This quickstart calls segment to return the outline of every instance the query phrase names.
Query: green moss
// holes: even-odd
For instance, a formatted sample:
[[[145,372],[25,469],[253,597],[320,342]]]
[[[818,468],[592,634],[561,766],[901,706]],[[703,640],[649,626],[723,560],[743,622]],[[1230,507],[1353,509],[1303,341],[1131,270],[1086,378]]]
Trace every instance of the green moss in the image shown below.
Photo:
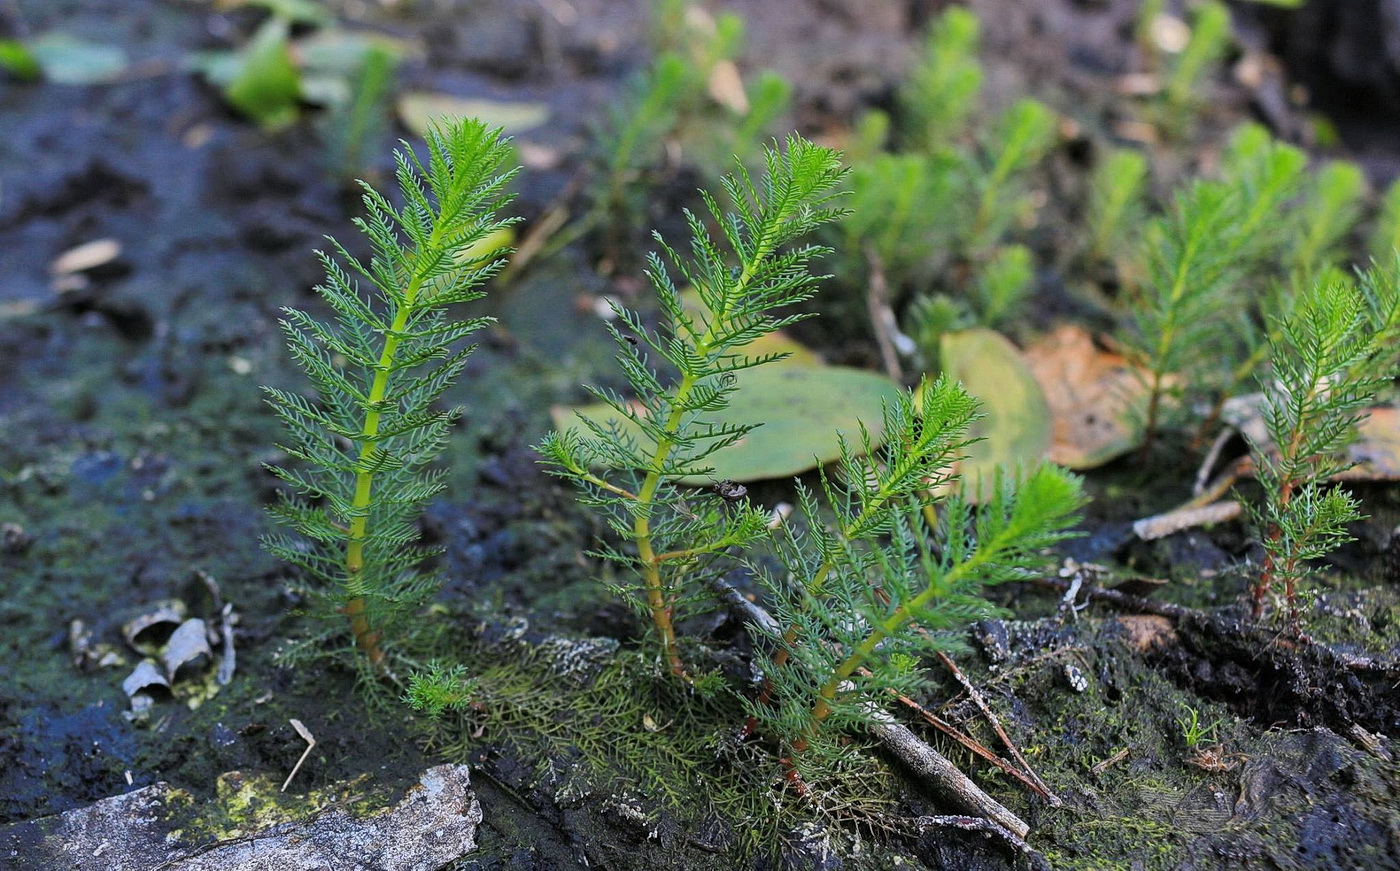
[[[856,838],[862,827],[870,827],[898,799],[898,780],[879,759],[854,747],[847,761],[808,783],[814,800],[801,802],[787,788],[783,769],[772,749],[756,739],[738,739],[746,718],[742,708],[730,694],[700,698],[661,671],[657,663],[634,651],[616,651],[611,643],[552,640],[544,644],[466,645],[452,653],[479,681],[472,711],[428,726],[432,748],[449,758],[464,759],[492,749],[535,765],[525,789],[549,788],[558,804],[571,806],[586,796],[607,796],[613,804],[626,803],[653,830],[722,832],[713,840],[733,858],[773,853],[803,824],[821,819],[839,837]]]

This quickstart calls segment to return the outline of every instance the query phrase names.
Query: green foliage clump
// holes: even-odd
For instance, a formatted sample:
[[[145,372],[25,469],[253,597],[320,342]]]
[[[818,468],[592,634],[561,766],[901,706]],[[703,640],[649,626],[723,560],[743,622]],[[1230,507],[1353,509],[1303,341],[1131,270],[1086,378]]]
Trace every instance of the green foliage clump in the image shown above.
[[[271,511],[296,534],[268,536],[264,546],[317,581],[319,598],[348,619],[354,640],[366,661],[379,674],[391,673],[385,639],[401,618],[436,589],[437,578],[417,568],[432,551],[419,546],[416,519],[423,505],[443,488],[439,474],[426,470],[443,447],[449,428],[462,409],[439,410],[434,403],[461,373],[471,349],[456,344],[486,324],[485,318],[454,319],[448,309],[483,297],[480,287],[502,267],[505,250],[476,251],[473,247],[512,221],[495,217],[513,170],[502,169],[512,150],[497,131],[470,119],[428,131],[426,165],[408,147],[396,153],[400,208],[365,184],[366,217],[355,221],[374,249],[367,264],[331,239],[334,255],[319,254],[327,275],[316,291],[336,316],[331,322],[289,307],[282,322],[291,352],[317,390],[318,402],[291,391],[267,387],[268,401],[286,426],[290,441],[282,449],[301,465],[270,467],[290,487]]]
[[[1391,184],[1382,198],[1380,211],[1370,238],[1370,245],[1372,256],[1377,262],[1388,263],[1392,261],[1395,252],[1400,250],[1400,179]],[[1392,277],[1400,281],[1400,274]]]
[[[1235,228],[1239,225],[1242,204],[1234,191],[1221,185],[1197,180],[1176,196],[1172,214],[1152,224],[1147,233],[1148,259],[1145,279],[1133,310],[1136,341],[1141,355],[1148,361],[1147,384],[1149,397],[1144,427],[1149,444],[1157,429],[1164,399],[1172,387],[1171,376],[1188,379],[1222,344],[1228,322],[1222,315],[1232,305],[1231,281],[1237,269]]]
[[[1015,227],[1037,210],[1027,191],[1027,180],[1056,142],[1058,121],[1054,112],[1033,99],[1019,99],[990,124],[977,125],[982,69],[978,60],[979,26],[973,13],[951,6],[933,25],[924,55],[899,93],[897,125],[874,111],[861,122],[851,179],[851,214],[844,223],[843,255],[851,261],[851,275],[878,273],[889,284],[891,301],[897,306],[912,296],[909,333],[935,338],[943,322],[958,326],[973,322],[992,325],[1013,314],[1033,285],[1029,249],[1003,251]],[[895,151],[875,148],[893,125]],[[936,323],[919,317],[930,310],[939,314]]]
[[[800,506],[809,526],[785,525],[778,545],[784,572],[761,574],[774,602],[773,614],[784,629],[774,663],[766,669],[771,690],[749,707],[753,716],[797,755],[811,751],[815,763],[842,755],[838,736],[873,722],[889,693],[912,695],[922,684],[921,660],[932,651],[958,647],[957,633],[971,622],[997,612],[982,594],[987,586],[1030,576],[1046,562],[1042,550],[1065,538],[1083,501],[1079,479],[1047,464],[1019,479],[1002,475],[990,488],[990,497],[977,509],[960,495],[934,495],[954,480],[950,470],[970,441],[969,428],[978,415],[976,401],[946,376],[923,388],[921,411],[909,395],[886,412],[887,443],[877,450],[867,434],[843,452],[835,476],[822,476],[822,495],[835,520],[828,524],[816,493],[799,489]]]
[[[740,439],[755,426],[708,423],[707,415],[724,407],[737,388],[736,372],[778,360],[785,354],[746,355],[744,346],[805,316],[777,311],[811,297],[817,279],[808,264],[828,250],[812,243],[789,249],[789,244],[843,214],[831,204],[844,174],[837,153],[792,135],[783,150],[768,149],[765,174],[756,182],[742,166],[721,182],[733,209],[727,213],[709,193],[702,194],[708,217],[720,231],[717,239],[699,214],[685,213],[692,236],[688,258],[656,236],[663,253],[651,253],[647,274],[658,295],[665,323],[651,330],[634,311],[617,310],[625,331],[610,326],[620,352],[618,358],[634,395],[630,398],[596,387],[592,392],[639,428],[641,439],[583,417],[586,434],[573,430],[551,433],[537,448],[550,471],[579,485],[588,501],[606,510],[613,528],[636,548],[636,553],[611,552],[613,558],[635,568],[641,579],[640,603],[651,618],[668,667],[679,676],[686,672],[676,646],[672,615],[705,565],[732,548],[749,545],[766,534],[767,515],[745,504],[730,505],[719,499],[695,500],[676,482],[685,477],[708,474],[707,457]],[[705,311],[690,311],[683,305],[677,280],[697,290]],[[678,374],[668,381],[651,363],[647,354],[654,353]]]
[[[1266,295],[1282,248],[1295,240],[1288,230],[1302,224],[1277,220],[1302,181],[1306,158],[1298,149],[1276,142],[1257,125],[1246,125],[1234,134],[1225,152],[1223,180],[1194,180],[1176,194],[1170,211],[1149,224],[1141,242],[1144,279],[1132,298],[1133,331],[1128,338],[1147,372],[1148,399],[1144,425],[1148,447],[1157,435],[1168,401],[1200,397],[1217,401],[1232,390],[1260,358],[1248,352],[1261,343],[1253,322],[1258,313],[1254,298]]]
[[[647,198],[658,180],[657,169],[666,157],[666,143],[675,143],[687,149],[686,157],[706,173],[719,173],[735,156],[747,166],[762,158],[762,137],[787,108],[791,88],[783,78],[770,70],[759,73],[749,88],[723,74],[738,75],[733,63],[744,41],[744,21],[729,13],[712,19],[685,0],[668,0],[655,11],[657,56],[633,84],[630,93],[599,134],[599,184],[589,211],[575,234],[600,223],[606,231],[608,255],[613,261],[626,256],[633,230],[640,224]],[[730,92],[717,99],[712,83],[718,75]]]
[[[908,150],[928,153],[953,144],[965,131],[969,118],[977,106],[977,97],[982,86],[983,72],[976,56],[980,40],[980,23],[973,12],[954,5],[947,9],[930,29],[923,58],[899,93],[900,104],[905,117],[902,129]]]
[[[1201,83],[1223,57],[1230,44],[1231,36],[1230,30],[1231,20],[1228,8],[1217,0],[1208,0],[1196,8],[1192,21],[1191,35],[1185,47],[1172,63],[1166,79],[1165,92],[1168,104],[1174,112],[1181,113],[1193,108],[1197,102]]]
[[[1323,271],[1337,263],[1347,235],[1360,219],[1362,198],[1366,189],[1364,175],[1357,165],[1342,161],[1333,161],[1326,164],[1309,180],[1304,193],[1304,200],[1298,209],[1300,226],[1294,233],[1296,242],[1286,253],[1286,264],[1294,287],[1307,287]]]
[[[1134,245],[1144,206],[1142,196],[1148,170],[1147,160],[1139,151],[1117,147],[1095,166],[1091,180],[1087,217],[1090,257],[1097,260],[1112,259]]]
[[[1301,298],[1270,341],[1270,378],[1264,382],[1263,416],[1270,445],[1252,445],[1265,495],[1264,504],[1253,512],[1262,535],[1266,559],[1252,592],[1254,617],[1260,617],[1266,597],[1277,582],[1283,585],[1289,624],[1296,633],[1299,626],[1298,586],[1309,576],[1309,564],[1349,540],[1347,524],[1361,518],[1358,501],[1346,491],[1328,485],[1328,479],[1353,465],[1344,454],[1377,391],[1395,376],[1393,342],[1400,327],[1400,288],[1378,271],[1372,271],[1359,287],[1347,281],[1319,281]]]

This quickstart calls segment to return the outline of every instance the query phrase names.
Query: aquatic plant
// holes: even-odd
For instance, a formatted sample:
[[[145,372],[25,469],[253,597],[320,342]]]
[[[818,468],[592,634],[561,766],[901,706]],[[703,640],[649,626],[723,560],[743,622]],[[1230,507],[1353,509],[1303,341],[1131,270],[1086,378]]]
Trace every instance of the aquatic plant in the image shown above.
[[[745,24],[741,16],[725,13],[712,18],[686,0],[669,0],[656,6],[652,41],[657,53],[650,65],[635,78],[625,95],[598,130],[594,181],[589,210],[562,239],[566,240],[601,224],[609,261],[626,258],[635,247],[633,238],[644,216],[647,199],[658,180],[658,167],[670,159],[668,143],[685,150],[687,159],[705,173],[719,173],[735,158],[751,167],[762,157],[763,136],[787,106],[791,89],[782,77],[770,71],[761,72],[746,89],[734,61],[744,41]]]
[[[1190,36],[1182,50],[1174,59],[1166,76],[1165,95],[1170,110],[1179,118],[1188,113],[1200,98],[1201,83],[1222,58],[1231,41],[1229,9],[1217,0],[1208,0],[1197,7],[1192,17]]]
[[[268,467],[289,486],[271,511],[294,535],[270,535],[263,541],[269,552],[294,565],[316,583],[317,600],[344,615],[364,662],[380,675],[391,674],[387,643],[399,621],[438,587],[436,576],[419,568],[432,551],[420,545],[416,521],[423,505],[443,488],[439,473],[428,470],[462,409],[442,410],[435,403],[460,374],[472,348],[457,345],[488,322],[482,318],[457,319],[448,309],[483,297],[481,286],[502,267],[507,250],[481,244],[512,221],[495,216],[507,198],[503,189],[516,170],[502,168],[512,151],[499,132],[474,119],[429,129],[426,164],[407,145],[395,154],[401,207],[363,182],[366,217],[354,221],[374,250],[368,263],[356,258],[332,238],[333,254],[319,253],[326,275],[316,292],[335,315],[325,322],[304,311],[286,307],[282,324],[290,351],[315,388],[317,400],[281,388],[265,387],[269,403],[286,426],[289,442],[281,448],[299,464]]]
[[[776,534],[783,572],[754,567],[770,594],[770,608],[782,631],[772,662],[764,666],[767,688],[749,707],[752,717],[791,751],[795,767],[824,766],[846,754],[839,737],[874,722],[891,694],[914,695],[924,682],[922,660],[935,651],[960,648],[960,634],[972,622],[998,613],[982,593],[988,586],[1034,575],[1048,559],[1043,550],[1066,537],[1084,500],[1079,479],[1055,466],[1045,464],[1023,475],[999,474],[979,507],[957,492],[956,461],[970,442],[969,428],[978,416],[977,403],[957,382],[942,377],[920,389],[918,406],[912,393],[885,411],[885,445],[877,448],[868,432],[844,448],[835,473],[821,475],[821,496],[799,485],[800,523],[790,519]]]
[[[1353,465],[1344,452],[1379,389],[1396,375],[1393,341],[1400,332],[1400,290],[1391,276],[1376,268],[1359,283],[1323,278],[1306,292],[1270,341],[1270,377],[1264,381],[1263,417],[1270,443],[1252,445],[1265,500],[1251,512],[1261,533],[1266,558],[1252,590],[1253,616],[1260,617],[1269,591],[1282,583],[1288,624],[1295,633],[1300,629],[1299,587],[1311,573],[1311,564],[1350,539],[1346,525],[1361,518],[1359,503],[1350,493],[1329,483],[1329,479]]]
[[[991,326],[1012,317],[1033,286],[1034,264],[1030,249],[1007,244],[1016,227],[1033,218],[1036,208],[1027,183],[1055,143],[1059,119],[1048,107],[1032,99],[1019,99],[989,123],[978,120],[982,69],[978,60],[979,26],[976,17],[965,9],[950,7],[932,24],[925,51],[898,94],[897,124],[880,112],[872,112],[860,123],[851,178],[851,213],[843,223],[842,253],[850,262],[842,272],[867,277],[867,285],[890,288],[887,303],[893,311],[913,296],[904,328],[926,351],[937,346],[937,335],[944,329],[976,323]],[[891,126],[892,150],[881,150]]]
[[[686,673],[676,642],[673,616],[680,600],[693,593],[706,564],[733,548],[745,547],[765,536],[768,514],[743,502],[695,498],[678,480],[711,472],[705,460],[759,425],[713,424],[706,415],[724,407],[738,388],[736,373],[780,359],[786,354],[746,354],[744,346],[805,316],[778,311],[812,296],[817,279],[808,265],[828,250],[818,245],[787,246],[816,228],[843,215],[832,203],[844,174],[837,153],[793,135],[782,149],[767,149],[764,175],[755,182],[742,164],[721,182],[733,210],[727,212],[711,194],[702,194],[708,217],[720,230],[713,236],[704,217],[686,211],[692,241],[688,258],[656,236],[662,251],[649,256],[647,274],[658,296],[665,321],[650,329],[639,314],[618,306],[619,325],[609,327],[619,349],[618,360],[631,385],[631,398],[600,387],[589,390],[637,428],[640,438],[582,416],[582,428],[552,432],[537,448],[547,469],[579,486],[586,501],[603,509],[615,531],[636,549],[607,555],[635,570],[641,582],[634,598],[651,619],[666,666],[679,677]],[[678,281],[697,290],[704,311],[691,311],[683,305]],[[667,379],[649,360],[652,352],[677,376]]]
[[[1130,298],[1133,328],[1127,338],[1146,371],[1145,455],[1154,443],[1170,403],[1188,396],[1220,400],[1249,374],[1263,354],[1251,356],[1248,349],[1263,346],[1252,321],[1251,285],[1261,297],[1274,279],[1280,251],[1295,241],[1290,231],[1305,225],[1297,220],[1277,220],[1301,182],[1307,159],[1299,150],[1278,142],[1256,125],[1246,125],[1233,134],[1224,155],[1224,179],[1192,181],[1176,193],[1170,211],[1149,224],[1141,240],[1145,277]]]

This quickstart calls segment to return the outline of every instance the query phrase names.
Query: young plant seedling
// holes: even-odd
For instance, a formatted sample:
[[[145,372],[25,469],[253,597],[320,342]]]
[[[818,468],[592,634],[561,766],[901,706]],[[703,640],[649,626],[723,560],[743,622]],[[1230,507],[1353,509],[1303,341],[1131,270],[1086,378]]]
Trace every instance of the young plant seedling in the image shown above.
[[[1147,159],[1138,151],[1120,148],[1112,150],[1095,168],[1091,181],[1087,217],[1090,238],[1089,255],[1092,260],[1117,260],[1135,240],[1133,234],[1139,225],[1143,209],[1142,194],[1148,171]]]
[[[1311,573],[1310,563],[1350,540],[1346,525],[1360,518],[1359,504],[1349,492],[1328,485],[1328,479],[1352,465],[1344,454],[1377,391],[1395,375],[1393,342],[1400,327],[1400,292],[1391,278],[1374,269],[1358,287],[1348,281],[1320,281],[1310,289],[1280,326],[1270,344],[1271,377],[1264,383],[1264,420],[1271,445],[1252,445],[1265,500],[1252,514],[1263,538],[1265,560],[1252,592],[1253,617],[1261,617],[1267,595],[1276,584],[1283,584],[1289,628],[1296,634],[1300,631],[1299,587]]]
[[[1056,114],[1031,98],[1016,101],[991,124],[974,123],[983,71],[978,61],[979,27],[976,17],[965,9],[950,7],[933,23],[924,55],[899,93],[900,112],[894,138],[897,152],[873,151],[890,124],[882,113],[870,113],[858,130],[856,151],[861,158],[853,165],[851,214],[844,223],[843,254],[853,260],[850,275],[867,274],[872,318],[881,323],[880,310],[889,310],[887,331],[893,330],[893,311],[916,294],[904,330],[931,340],[917,343],[931,358],[941,330],[973,324],[994,325],[1010,318],[1033,288],[1034,268],[1029,249],[1006,244],[1017,226],[1036,212],[1035,200],[1028,195],[1028,178],[1054,145],[1058,128]],[[889,370],[897,371],[892,348],[883,349]]]
[[[769,516],[748,504],[691,498],[678,479],[711,473],[705,460],[758,425],[713,424],[706,416],[724,407],[737,388],[737,372],[782,358],[785,354],[746,355],[744,346],[805,316],[777,311],[812,296],[818,278],[809,271],[809,263],[829,250],[817,245],[788,245],[843,214],[831,205],[844,174],[837,152],[791,135],[782,150],[766,150],[766,173],[756,182],[742,165],[721,182],[734,210],[727,213],[710,193],[702,194],[708,217],[720,230],[713,236],[704,217],[688,212],[691,257],[686,257],[656,236],[663,254],[651,253],[647,274],[659,297],[664,323],[651,330],[636,312],[617,308],[621,328],[609,325],[634,397],[629,399],[603,388],[589,389],[635,427],[640,436],[582,417],[581,428],[550,433],[537,449],[549,471],[578,485],[588,502],[605,509],[614,528],[636,551],[608,555],[634,568],[641,579],[639,603],[652,621],[665,665],[678,677],[686,676],[674,629],[674,612],[710,561],[764,537]],[[677,279],[698,291],[704,312],[690,311],[683,305]],[[652,367],[651,352],[677,374],[669,378]]]
[[[950,469],[970,441],[969,428],[977,416],[977,401],[945,376],[921,389],[922,409],[909,394],[885,413],[886,444],[877,450],[868,433],[841,454],[837,475],[821,477],[822,495],[836,521],[826,525],[817,495],[799,486],[800,505],[808,527],[790,521],[777,536],[783,573],[758,571],[773,599],[772,613],[784,630],[772,663],[764,668],[770,686],[750,707],[751,715],[790,750],[797,769],[819,767],[845,753],[837,737],[871,723],[891,693],[910,695],[922,684],[921,659],[934,651],[958,647],[957,634],[971,622],[997,612],[982,594],[987,586],[1031,575],[1047,560],[1041,551],[1066,537],[1083,502],[1079,479],[1052,465],[1041,466],[1020,480],[999,476],[980,508],[958,495],[934,496],[954,480]]]
[[[968,121],[977,108],[977,99],[983,82],[983,72],[977,57],[980,40],[980,23],[973,12],[953,5],[947,9],[931,27],[924,55],[905,86],[899,90],[899,102],[906,120],[902,128],[907,150],[931,153],[950,145],[965,132]]]
[[[1185,116],[1199,98],[1201,83],[1223,57],[1231,39],[1231,20],[1228,8],[1217,0],[1208,0],[1197,7],[1193,16],[1189,40],[1171,66],[1165,86],[1165,94],[1169,108],[1177,119]]]
[[[428,159],[425,165],[407,145],[395,154],[401,207],[364,183],[367,216],[354,222],[370,242],[374,254],[366,264],[331,239],[334,255],[318,253],[327,275],[316,291],[336,316],[328,322],[288,307],[282,324],[291,351],[317,391],[319,401],[267,386],[268,401],[286,426],[290,441],[282,449],[301,464],[269,468],[290,487],[272,509],[273,516],[296,534],[267,536],[264,547],[318,582],[320,599],[345,617],[363,660],[378,676],[393,675],[387,644],[402,617],[432,594],[438,581],[418,568],[431,551],[420,546],[416,521],[423,505],[443,488],[439,474],[425,470],[443,448],[450,426],[463,410],[439,410],[434,403],[460,374],[472,349],[457,344],[488,322],[482,318],[451,318],[449,308],[483,297],[481,286],[502,267],[507,249],[479,250],[475,247],[513,221],[495,217],[514,169],[502,169],[512,150],[495,130],[474,119],[431,128],[426,137]]]

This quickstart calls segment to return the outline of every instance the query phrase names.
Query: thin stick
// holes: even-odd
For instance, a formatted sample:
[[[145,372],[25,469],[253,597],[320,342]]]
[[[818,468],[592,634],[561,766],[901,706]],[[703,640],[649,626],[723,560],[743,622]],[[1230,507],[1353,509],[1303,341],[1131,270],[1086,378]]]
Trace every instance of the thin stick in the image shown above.
[[[291,718],[289,722],[303,740],[307,741],[307,747],[282,785],[280,791],[285,792],[287,788],[306,760],[316,745],[316,740],[304,724],[296,718]]]
[[[1140,540],[1147,541],[1159,539],[1184,530],[1235,520],[1243,512],[1240,503],[1230,500],[1199,506],[1183,506],[1164,513],[1136,521],[1133,525],[1133,532]]]
[[[913,821],[920,830],[936,827],[949,827],[967,831],[981,832],[998,836],[1018,851],[1029,856],[1039,856],[1025,840],[992,821],[977,817],[935,815],[937,816],[921,816]]]
[[[1107,758],[1094,765],[1090,770],[1093,775],[1100,775],[1109,768],[1126,759],[1130,753],[1129,748],[1125,747]]]
[[[982,790],[953,764],[882,710],[872,709],[869,713],[873,721],[870,728],[873,735],[912,771],[936,788],[941,795],[965,811],[987,819],[1023,839],[1029,832],[1029,825]]]
[[[1059,796],[1055,795],[1038,775],[1005,731],[999,720],[986,701],[984,697],[971,681],[947,655],[940,651],[936,654],[958,681],[981,712],[991,725],[1008,751],[1038,788],[1036,791],[1043,795],[1053,807],[1060,807],[1063,803]],[[1080,577],[1080,573],[1076,572],[1076,578]]]
[[[1204,617],[1203,613],[1190,608],[1170,603],[1159,602],[1115,590],[1111,590],[1091,585],[1082,588],[1081,593],[1087,597],[1106,601],[1128,610],[1168,617],[1175,620],[1190,617]],[[1032,583],[1046,588],[1063,592],[1069,588],[1069,582],[1053,578],[1035,578]]]
[[[1043,787],[1033,781],[1022,772],[998,756],[991,750],[953,725],[943,720],[910,698],[891,690],[891,695],[925,719],[928,723],[941,731],[970,751],[994,765],[1007,774],[1018,780],[1030,791],[1041,796],[1057,806],[1061,801]]]
[[[1193,495],[1198,497],[1205,491],[1207,482],[1211,471],[1214,467],[1225,445],[1237,433],[1234,428],[1230,427],[1221,431],[1213,442],[1198,470],[1195,482],[1193,486]]]
[[[708,581],[711,589],[720,601],[735,612],[750,625],[754,626],[765,635],[776,637],[781,634],[781,628],[777,621],[763,608],[743,595],[733,586],[721,577],[714,576]]]
[[[897,382],[903,382],[903,374],[893,336],[898,332],[896,319],[888,300],[888,287],[881,259],[872,246],[866,245],[865,254],[869,265],[870,277],[867,299],[868,310],[884,367],[891,378]]]

